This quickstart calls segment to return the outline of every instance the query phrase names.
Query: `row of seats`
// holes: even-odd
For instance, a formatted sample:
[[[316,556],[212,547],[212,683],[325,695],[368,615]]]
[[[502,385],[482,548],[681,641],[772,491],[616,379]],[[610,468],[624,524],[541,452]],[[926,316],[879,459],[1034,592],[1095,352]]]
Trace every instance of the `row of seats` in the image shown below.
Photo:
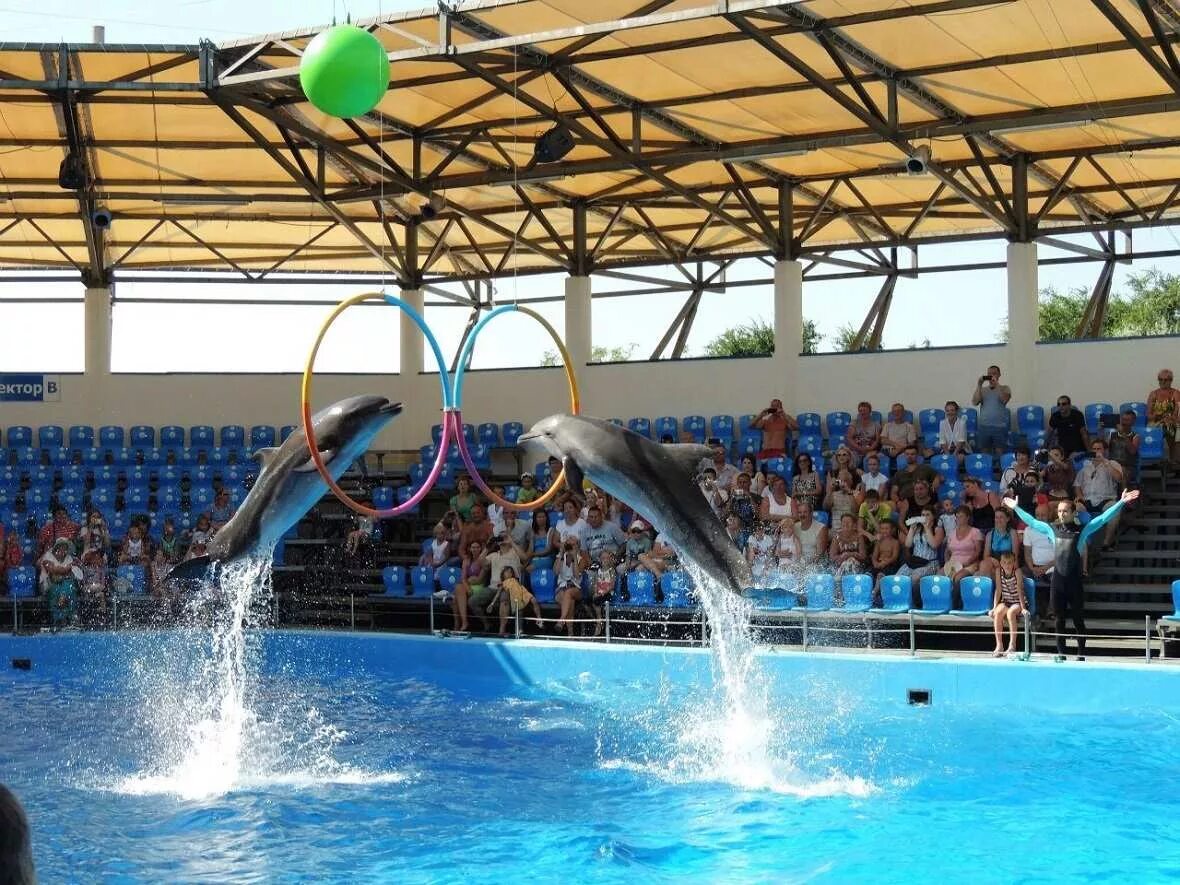
[[[10,466],[27,471],[43,466],[58,468],[80,466],[92,469],[108,466],[124,469],[141,466],[157,470],[172,466],[188,471],[201,466],[220,466],[251,463],[252,459],[249,450],[239,448],[215,447],[207,449],[187,448],[172,449],[157,447],[142,449],[126,447],[105,449],[98,447],[72,449],[64,447],[49,448],[17,447],[13,448],[0,448],[0,468]]]
[[[56,490],[51,486],[35,484],[20,492],[0,484],[0,507],[14,504],[18,498],[22,498],[27,508],[47,507],[55,500],[65,505],[81,504],[87,501],[94,507],[115,506],[120,500],[126,509],[143,510],[153,501],[160,509],[178,505],[184,498],[192,503],[193,509],[198,510],[212,508],[215,492],[212,484],[191,484],[186,492],[179,483],[161,484],[153,491],[147,484],[132,483],[126,486],[121,492],[113,485],[97,485],[88,491],[81,485],[67,484]],[[236,507],[245,499],[246,491],[245,486],[228,483],[222,486],[229,492],[231,502]]]
[[[137,565],[120,565],[114,570],[113,590],[120,595],[145,595],[147,591],[146,577],[144,567]],[[11,568],[7,573],[8,589],[9,596],[14,599],[34,598],[37,594],[37,569],[30,566]]]
[[[83,488],[117,487],[121,481],[131,485],[180,485],[186,481],[194,485],[210,485],[216,480],[229,484],[243,484],[257,474],[257,467],[251,463],[239,465],[197,465],[187,469],[172,464],[156,469],[141,465],[125,468],[108,465],[90,468],[79,465],[68,465],[62,468],[40,465],[27,469],[0,466],[0,489],[17,490],[24,485],[52,487],[59,482],[64,486],[75,486]]]
[[[887,614],[949,615],[975,617],[985,615],[991,610],[994,597],[994,584],[992,578],[978,575],[965,578],[960,583],[962,608],[952,609],[952,580],[945,575],[930,575],[922,577],[919,582],[920,608],[913,608],[913,579],[907,575],[884,576],[881,580],[882,607],[873,607],[873,578],[868,575],[845,575],[840,581],[842,604],[836,603],[836,579],[832,574],[818,573],[805,577],[802,588],[806,604],[798,606],[796,593],[780,588],[749,592],[759,609],[767,611],[798,611],[804,613],[840,612],[854,614],[872,611]],[[1035,614],[1035,580],[1027,576],[1024,581],[1025,596],[1031,614]]]
[[[518,439],[524,432],[524,425],[520,422],[505,422],[501,425],[490,422],[474,425],[466,423],[462,424],[464,437],[469,446],[480,445],[490,448],[508,447],[513,449],[518,443]],[[432,440],[435,446],[442,440],[442,424],[434,424],[432,428]]]
[[[52,448],[67,446],[71,448],[86,448],[96,446],[107,448],[129,446],[139,448],[157,446],[157,429],[147,425],[135,425],[129,428],[111,425],[95,428],[85,425],[73,425],[67,429],[56,424],[38,427],[35,435],[37,447]],[[247,429],[241,425],[225,425],[217,431],[210,425],[190,426],[187,431],[187,444],[192,447],[209,448],[219,445],[225,447],[246,447]],[[256,425],[249,429],[249,448],[276,446],[276,440],[283,441],[296,429],[296,425],[287,425],[278,430],[270,425]],[[9,426],[4,436],[4,443],[10,447],[30,447],[34,445],[34,430],[28,426]],[[167,425],[159,429],[159,445],[165,447],[184,447],[186,443],[186,429],[178,425]]]

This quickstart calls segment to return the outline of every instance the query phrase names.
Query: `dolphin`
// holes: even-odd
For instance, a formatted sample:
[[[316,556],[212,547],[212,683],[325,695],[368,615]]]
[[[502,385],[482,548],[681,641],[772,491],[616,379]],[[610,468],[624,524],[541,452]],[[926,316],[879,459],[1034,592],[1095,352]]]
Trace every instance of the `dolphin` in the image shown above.
[[[568,487],[580,490],[584,476],[608,493],[632,506],[671,542],[680,557],[692,563],[720,585],[737,593],[752,585],[751,571],[741,552],[731,542],[698,486],[699,462],[712,456],[707,446],[687,444],[659,444],[614,423],[595,417],[560,414],[542,419],[518,439],[523,443],[533,440],[563,461]]]
[[[327,486],[311,459],[307,438],[300,426],[278,448],[261,448],[253,456],[261,465],[261,471],[251,490],[233,516],[210,540],[206,555],[195,557],[177,565],[166,577],[185,579],[206,577],[225,563],[254,555],[268,555],[282,536],[306,514],[325,493]],[[317,444],[329,473],[337,480],[367,449],[369,442],[402,409],[402,405],[374,395],[360,395],[339,401],[316,414],[313,423]]]

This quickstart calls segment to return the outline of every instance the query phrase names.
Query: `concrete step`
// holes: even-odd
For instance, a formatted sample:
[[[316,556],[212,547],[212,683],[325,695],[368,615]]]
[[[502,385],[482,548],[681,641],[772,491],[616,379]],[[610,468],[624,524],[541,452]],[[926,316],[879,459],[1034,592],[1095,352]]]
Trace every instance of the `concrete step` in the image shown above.
[[[1154,584],[1103,582],[1094,581],[1083,584],[1087,597],[1103,595],[1118,594],[1149,598],[1156,597],[1171,599],[1171,588],[1170,583],[1158,583]]]
[[[1142,577],[1180,577],[1180,563],[1172,566],[1130,566],[1111,564],[1103,564],[1091,570],[1091,575],[1095,577],[1125,577],[1129,576]]]

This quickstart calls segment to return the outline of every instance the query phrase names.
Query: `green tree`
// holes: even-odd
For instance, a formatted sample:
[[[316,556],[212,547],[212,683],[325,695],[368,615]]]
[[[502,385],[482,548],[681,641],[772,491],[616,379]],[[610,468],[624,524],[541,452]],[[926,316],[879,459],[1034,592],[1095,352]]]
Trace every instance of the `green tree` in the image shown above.
[[[1180,334],[1180,276],[1161,272],[1157,267],[1147,271],[1129,276],[1128,283],[1131,292],[1126,298],[1126,307],[1119,313],[1116,335],[1151,335]]]
[[[592,346],[590,363],[617,362],[623,362],[631,359],[638,345],[634,342],[624,346],[609,347],[598,345]],[[540,366],[555,366],[560,365],[560,358],[558,352],[546,350],[543,354]]]
[[[755,357],[773,355],[775,348],[775,338],[773,326],[765,320],[758,318],[752,318],[746,323],[728,329],[707,343],[704,350],[704,355],[712,357]],[[817,353],[820,338],[814,322],[804,318],[802,334],[803,353]]]
[[[859,329],[847,323],[840,326],[832,337],[832,342],[836,351],[841,352],[854,352],[854,345]]]

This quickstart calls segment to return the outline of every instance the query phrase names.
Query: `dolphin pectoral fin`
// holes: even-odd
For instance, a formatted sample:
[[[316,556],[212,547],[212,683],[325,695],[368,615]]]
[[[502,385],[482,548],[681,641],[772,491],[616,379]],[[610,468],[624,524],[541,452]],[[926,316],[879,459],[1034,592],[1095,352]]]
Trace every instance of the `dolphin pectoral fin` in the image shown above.
[[[187,560],[179,564],[169,572],[165,580],[177,579],[182,580],[205,580],[210,579],[215,575],[216,563],[207,555],[202,555]]]
[[[295,472],[302,473],[314,472],[317,468],[313,460],[310,457],[306,462],[295,468]],[[330,463],[338,452],[334,449],[326,449],[320,451],[322,461],[326,465]]]
[[[580,495],[583,489],[584,475],[579,465],[569,456],[565,456],[562,461],[565,474],[564,480],[567,489],[576,494]]]
[[[712,449],[708,446],[693,444],[665,444],[660,446],[660,450],[665,453],[682,468],[687,476],[694,477],[699,473],[699,466],[702,460],[710,460],[712,456]]]
[[[257,462],[264,468],[272,461],[278,452],[278,448],[274,447],[262,447],[254,451],[251,456]]]

